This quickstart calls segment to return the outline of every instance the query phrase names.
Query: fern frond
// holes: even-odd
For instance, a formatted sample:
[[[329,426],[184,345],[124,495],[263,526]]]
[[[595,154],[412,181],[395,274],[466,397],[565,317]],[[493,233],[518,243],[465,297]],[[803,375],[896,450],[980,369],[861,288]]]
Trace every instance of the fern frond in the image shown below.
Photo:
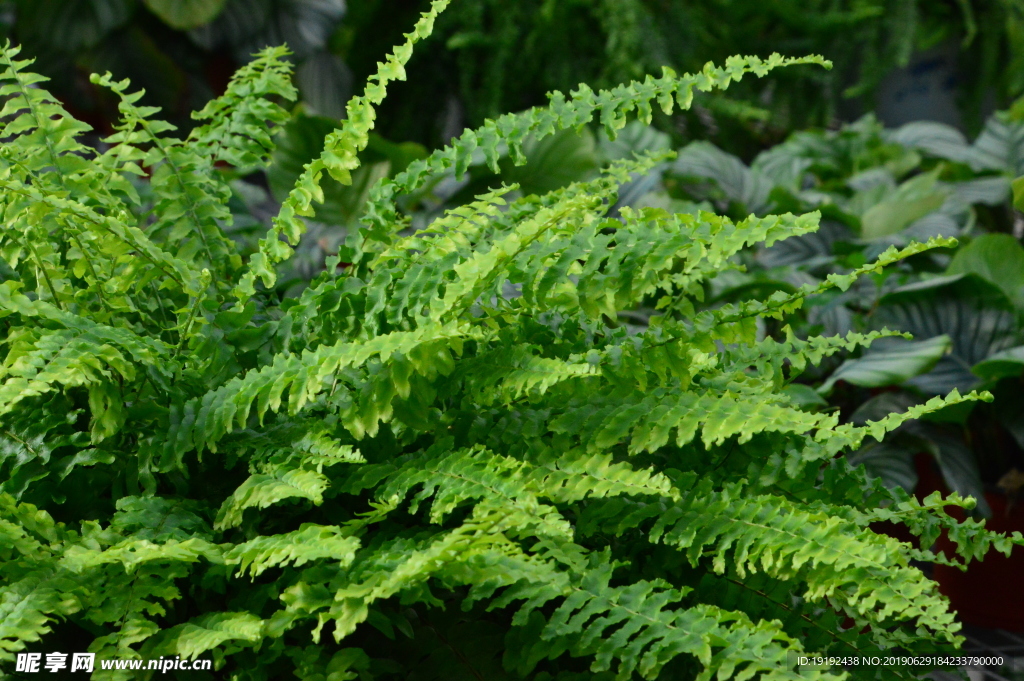
[[[539,660],[555,657],[565,652],[575,656],[593,656],[592,673],[615,668],[617,679],[628,679],[635,673],[646,679],[655,679],[665,665],[680,655],[694,655],[704,668],[697,679],[745,679],[759,673],[762,679],[806,679],[795,670],[795,655],[802,650],[775,622],[753,622],[741,612],[727,612],[711,606],[677,608],[686,593],[662,582],[639,581],[624,587],[611,586],[614,564],[595,556],[584,575],[512,586],[498,600],[502,603],[526,600],[513,619],[513,624],[524,629],[522,650],[513,650],[517,673],[528,675]],[[553,601],[560,602],[549,617],[542,615],[539,608]]]
[[[296,355],[279,357],[271,364],[242,378],[235,378],[222,387],[186,404],[171,438],[177,452],[185,452],[192,448],[213,448],[218,440],[237,426],[245,426],[253,402],[257,401],[257,413],[261,418],[268,412],[280,409],[284,393],[288,389],[288,411],[294,415],[315,396],[328,388],[326,380],[347,367],[360,366],[373,357],[385,361],[398,353],[408,359],[411,370],[423,374],[449,373],[450,351],[458,352],[465,337],[475,335],[472,331],[454,324],[444,326],[428,325],[411,332],[397,332],[377,337],[366,343],[341,343]]]
[[[972,401],[981,401],[990,402],[994,397],[986,391],[973,391],[966,395],[962,395],[954,388],[947,397],[936,396],[921,404],[909,407],[906,412],[892,413],[877,421],[870,421],[861,427],[850,424],[844,424],[834,429],[827,440],[822,442],[824,456],[833,456],[841,451],[856,451],[866,437],[870,436],[880,442],[885,435],[908,421],[939,410],[945,407]]]
[[[0,118],[10,121],[3,125],[0,137],[11,140],[5,144],[0,160],[7,172],[22,181],[32,177],[33,183],[52,189],[71,190],[76,184],[73,176],[81,174],[90,167],[83,156],[88,150],[76,137],[92,128],[72,118],[51,94],[37,85],[49,79],[23,70],[34,60],[15,60],[21,49],[7,42],[0,51],[0,67],[4,68],[0,76],[0,96],[6,99]]]
[[[762,571],[776,579],[803,582],[808,586],[802,597],[819,602],[827,598],[851,614],[873,622],[913,620],[956,643],[952,616],[945,608],[936,588],[918,570],[911,568],[897,541],[820,511],[803,510],[779,495],[751,495],[739,484],[716,490],[703,483],[686,492],[679,503],[662,507],[638,507],[632,514],[624,514],[615,504],[587,522],[617,523],[617,533],[636,526],[644,518],[655,519],[649,535],[651,540],[683,550],[693,566],[705,556],[711,557],[714,570],[720,574],[733,568],[742,580],[750,572]]]
[[[693,75],[664,74],[600,93],[585,87],[524,113],[499,117],[373,188],[362,227],[299,296],[255,295],[257,281],[270,288],[324,194],[320,182],[350,182],[388,84],[403,78],[413,45],[428,36],[447,0],[434,0],[303,172],[246,269],[224,229],[231,219],[229,177],[265,165],[292,91],[284,48],[264,49],[197,118],[202,123],[183,141],[123,82],[94,77],[118,97],[122,118],[101,154],[77,140],[83,132],[7,48],[0,56],[0,96],[6,97],[0,154],[0,270],[0,661],[59,635],[90,636],[97,656],[135,660],[212,655],[222,676],[278,677],[294,665],[300,678],[415,675],[445,635],[470,630],[488,664],[478,678],[506,673],[560,681],[590,678],[806,679],[829,676],[794,664],[802,652],[952,647],[959,641],[952,613],[913,560],[955,565],[1024,543],[944,513],[973,503],[959,497],[918,501],[871,478],[839,455],[927,413],[990,395],[953,393],[864,425],[840,424],[840,415],[799,407],[786,385],[808,366],[895,333],[887,331],[806,338],[757,318],[783,318],[807,300],[951,239],[889,250],[864,267],[763,300],[716,307],[702,299],[720,272],[736,268],[745,248],[813,232],[820,214],[730,218],[618,206],[620,187],[662,166],[667,154],[645,153],[538,197],[513,185],[492,189],[415,230],[398,213],[400,197],[434,180],[463,175],[473,160],[522,162],[525,142],[600,120],[612,138],[628,118],[690,105],[694,91],[726,86],[749,73],[822,59],[736,58]],[[874,533],[877,521],[901,522],[928,546],[944,530],[958,545],[958,556],[944,556]],[[325,626],[346,649],[319,645]],[[99,670],[120,681],[130,670]]]
[[[937,248],[951,248],[957,245],[956,239],[941,237],[934,237],[923,243],[915,242],[902,249],[892,246],[877,257],[875,261],[862,266],[847,274],[829,274],[824,281],[817,285],[807,284],[794,293],[776,292],[765,301],[750,301],[736,305],[731,304],[722,307],[714,313],[705,313],[695,321],[702,325],[719,325],[733,323],[757,316],[764,316],[777,319],[798,309],[806,298],[836,288],[845,291],[859,278],[865,275],[879,272],[886,267],[914,255]]]
[[[129,81],[116,81],[108,74],[91,78],[93,82],[114,92],[120,98],[119,109],[124,120],[118,126],[119,132],[105,140],[111,144],[124,145],[134,148],[142,144],[150,146],[140,160],[152,169],[150,183],[155,199],[153,210],[155,221],[148,230],[154,239],[176,248],[175,257],[191,261],[202,255],[201,262],[211,270],[232,272],[241,265],[241,259],[218,223],[231,224],[232,217],[227,205],[231,188],[213,172],[213,159],[199,154],[200,145],[190,146],[162,134],[174,129],[168,124],[148,119],[158,110],[153,107],[140,107],[135,104],[143,93],[128,94]],[[133,148],[125,152],[134,157]]]
[[[171,540],[159,544],[140,539],[125,540],[103,550],[92,550],[77,546],[71,547],[63,556],[62,565],[73,572],[80,572],[98,566],[113,563],[122,565],[127,573],[132,573],[139,565],[153,561],[160,562],[193,563],[204,557],[213,562],[223,562],[221,550],[214,544],[199,538],[191,538],[183,541]]]
[[[45,194],[33,187],[9,180],[0,179],[0,189],[22,196],[40,205],[44,205],[111,235],[144,258],[154,267],[164,275],[171,278],[188,294],[195,295],[199,293],[200,274],[177,256],[171,255],[152,242],[143,231],[112,217],[100,214],[88,207],[52,194]]]
[[[33,343],[31,348],[12,348],[11,364],[5,363],[0,376],[6,378],[0,388],[0,415],[8,413],[23,400],[52,391],[55,385],[66,387],[91,386],[106,383],[115,375],[130,381],[135,378],[135,369],[115,346],[99,342],[96,338],[83,337],[67,331],[59,331],[45,334]]]
[[[730,437],[738,436],[738,443],[748,442],[758,432],[787,432],[800,433],[832,427],[837,423],[834,415],[813,414],[790,407],[786,398],[763,395],[720,394],[687,392],[679,393],[669,388],[657,388],[644,393],[637,392],[622,399],[611,400],[605,395],[595,394],[587,401],[570,407],[551,421],[551,431],[576,436],[589,451],[597,451],[628,440],[630,452],[653,451],[666,445],[672,431],[676,432],[675,445],[681,447],[692,441],[699,432],[704,446],[719,445]]]
[[[514,401],[528,395],[542,395],[555,384],[570,379],[599,375],[599,368],[590,362],[566,361],[538,356],[532,353],[529,348],[520,347],[513,357],[509,372],[501,376],[494,398],[481,397],[480,403],[486,405],[495,399],[505,402]]]
[[[72,614],[80,609],[81,603],[71,594],[74,584],[51,569],[43,569],[32,572],[11,584],[0,586],[0,660],[12,662],[17,652],[25,649],[28,644],[40,641],[44,635],[50,632],[54,619]]]
[[[221,612],[204,615],[184,624],[166,630],[152,640],[146,647],[146,656],[177,655],[187,659],[194,659],[206,652],[230,641],[236,645],[243,644],[256,644],[262,637],[264,622],[257,616],[248,612]]]
[[[501,533],[504,529],[515,526],[520,517],[488,504],[481,504],[474,508],[472,515],[456,529],[442,533],[420,542],[398,540],[381,547],[354,563],[346,575],[346,584],[336,591],[331,599],[321,603],[320,607],[329,606],[329,610],[318,615],[318,628],[314,632],[314,641],[318,643],[320,630],[327,621],[334,621],[334,639],[339,642],[369,616],[369,604],[405,590],[414,589],[435,576],[442,577],[449,570],[478,556],[493,553],[519,553],[518,549]]]
[[[201,154],[215,162],[225,162],[236,168],[249,169],[266,165],[275,147],[271,126],[280,126],[288,120],[289,113],[270,98],[274,96],[293,102],[297,94],[291,82],[292,65],[287,59],[290,51],[283,47],[266,47],[233,75],[224,94],[206,104],[202,110],[193,113],[193,119],[209,121],[194,129],[188,139]]]
[[[636,467],[605,453],[592,454],[579,451],[569,451],[557,456],[552,453],[537,458],[529,477],[529,484],[536,487],[540,493],[558,503],[572,503],[584,500],[624,496],[678,500],[680,494],[675,482],[663,473],[655,473],[650,468]]]
[[[321,156],[308,163],[274,219],[272,228],[260,242],[259,251],[252,256],[248,266],[234,290],[240,310],[255,291],[257,276],[267,288],[276,282],[275,265],[288,257],[306,227],[300,216],[314,215],[313,201],[323,203],[323,193],[319,183],[324,170],[334,179],[343,184],[351,183],[351,171],[359,166],[358,153],[366,147],[374,123],[375,113],[374,106],[383,102],[389,82],[406,79],[404,66],[412,55],[413,46],[430,35],[437,17],[447,5],[450,0],[432,0],[430,9],[422,14],[411,32],[405,35],[406,41],[380,63],[377,72],[369,78],[364,94],[350,99],[346,107],[347,114],[341,128],[327,136]]]
[[[238,574],[243,575],[248,571],[254,579],[267,569],[287,564],[301,565],[323,559],[329,559],[343,566],[352,562],[360,545],[359,539],[345,534],[343,528],[308,524],[293,532],[281,535],[262,536],[234,547],[225,555],[225,563],[239,565]]]
[[[748,73],[762,77],[776,67],[798,64],[817,64],[829,67],[830,63],[820,57],[786,58],[774,53],[766,61],[756,57],[731,57],[722,68],[709,63],[700,74],[678,76],[666,67],[660,79],[650,76],[643,82],[635,82],[597,93],[584,84],[567,99],[561,92],[549,94],[549,106],[534,108],[519,114],[506,114],[476,130],[469,130],[445,148],[420,161],[415,161],[395,178],[381,182],[371,192],[370,208],[364,220],[367,227],[366,236],[387,246],[392,238],[391,226],[397,222],[395,198],[415,189],[431,176],[453,169],[458,178],[464,173],[474,152],[480,149],[492,171],[496,172],[500,144],[505,142],[516,164],[523,164],[522,144],[528,136],[539,139],[563,129],[579,128],[598,118],[612,139],[625,124],[628,115],[634,111],[641,121],[649,122],[652,114],[652,102],[656,102],[669,115],[677,104],[682,110],[690,107],[694,90],[707,91],[716,88],[724,89]],[[371,251],[370,244],[363,244],[362,250]]]
[[[315,471],[303,470],[279,470],[266,474],[256,474],[249,477],[224,503],[219,511],[214,525],[215,529],[226,529],[241,524],[243,511],[248,508],[265,508],[286,499],[306,499],[318,505],[323,501],[323,493],[329,483],[324,475]]]

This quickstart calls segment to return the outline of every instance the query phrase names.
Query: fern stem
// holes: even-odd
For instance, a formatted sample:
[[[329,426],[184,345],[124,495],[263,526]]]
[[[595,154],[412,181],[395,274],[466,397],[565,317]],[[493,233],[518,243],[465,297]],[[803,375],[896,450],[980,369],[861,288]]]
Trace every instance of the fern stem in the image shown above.
[[[60,299],[44,266],[36,251],[31,238],[25,240],[40,273],[50,292],[56,306],[62,310],[66,310]]]
[[[22,96],[38,130],[43,130],[42,120],[29,94],[30,87],[24,83],[21,73],[5,50],[0,50],[3,61],[18,84]],[[62,187],[66,187],[65,179],[58,163],[59,158],[53,146],[49,135],[42,135],[49,156]]]
[[[195,319],[200,298],[198,296],[194,298],[193,304],[190,308],[188,319],[186,324],[179,336],[179,341],[176,347],[174,355],[176,357],[179,355],[189,337],[193,323]]]
[[[96,283],[96,290],[101,306],[113,315],[113,311],[107,303],[102,291],[102,281],[99,277],[93,265],[91,258],[87,257],[85,248],[78,236],[72,231],[68,230],[68,233],[78,246],[89,269]]]
[[[171,319],[166,310],[163,303],[163,296],[159,294],[159,291],[151,280],[148,284],[152,290],[157,303],[158,308],[165,323],[170,323]],[[165,333],[169,333],[172,329],[161,327],[160,332],[161,337]]]
[[[180,353],[184,345],[190,337],[192,327],[198,315],[198,308],[203,299],[201,295],[197,294],[193,299],[193,303],[190,307],[187,321],[179,337],[179,341],[177,345],[173,356],[177,357]],[[211,276],[209,270],[203,269],[201,277],[201,289],[205,289],[209,284]]]
[[[154,145],[159,150],[165,161],[172,170],[181,192],[180,196],[184,199],[189,217],[195,228],[212,265],[215,264],[213,255],[195,210],[195,204],[182,179],[181,171],[171,158],[166,148],[161,142],[160,138],[153,133],[146,120],[140,117],[140,126],[146,133]]]
[[[19,437],[7,429],[3,429],[2,432],[4,435],[14,440],[20,444],[25,447],[26,450],[36,458],[40,458],[39,453],[34,449],[24,440]]]
[[[42,202],[58,210],[69,210],[77,217],[88,221],[100,227],[136,251],[162,273],[177,282],[183,289],[187,289],[189,285],[185,278],[180,273],[169,270],[142,246],[148,246],[156,249],[162,253],[154,243],[136,243],[110,228],[106,223],[105,217],[96,213],[91,209],[74,201],[59,202],[52,197],[30,189],[18,183],[0,179],[0,188],[9,191],[20,194],[36,201]],[[179,265],[185,265],[181,261],[172,259]]]
[[[849,641],[842,638],[839,633],[821,625],[814,619],[802,613],[796,611],[792,608],[773,598],[764,592],[749,586],[737,580],[727,577],[721,577],[729,582],[761,597],[780,608],[797,616],[813,627],[827,634],[835,641],[844,645],[862,657],[867,657],[866,652]],[[898,670],[892,670],[901,678],[912,678]]]

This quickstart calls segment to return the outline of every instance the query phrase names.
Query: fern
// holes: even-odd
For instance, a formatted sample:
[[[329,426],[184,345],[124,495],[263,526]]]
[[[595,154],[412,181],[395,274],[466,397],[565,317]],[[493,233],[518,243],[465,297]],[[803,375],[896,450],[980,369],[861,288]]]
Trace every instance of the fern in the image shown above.
[[[691,76],[670,73],[607,91],[552,95],[550,106],[493,120],[374,188],[363,226],[340,254],[351,266],[322,274],[294,299],[267,292],[322,196],[320,182],[350,180],[384,95],[447,3],[438,0],[389,57],[305,171],[249,263],[228,235],[230,179],[266,164],[291,91],[283,48],[262,51],[197,118],[204,122],[182,141],[122,82],[96,77],[119,98],[122,120],[100,154],[79,141],[86,128],[69,117],[9,48],[3,53],[6,124],[0,174],[5,221],[0,251],[11,274],[0,286],[3,344],[0,386],[0,661],[70,634],[102,658],[212,657],[220,674],[240,678],[408,678],[436,663],[421,641],[442,640],[449,622],[460,617],[482,657],[514,678],[841,678],[842,671],[798,669],[794,660],[803,652],[927,650],[960,642],[949,607],[912,560],[959,564],[1022,542],[949,517],[944,508],[972,506],[960,497],[919,501],[883,487],[837,456],[927,413],[988,394],[949,395],[860,427],[797,405],[786,387],[796,376],[833,355],[869,345],[892,332],[801,338],[789,328],[759,336],[757,318],[783,319],[809,299],[949,240],[891,249],[853,273],[760,300],[710,308],[703,302],[708,284],[742,249],[815,231],[818,213],[740,219],[643,208],[609,216],[620,186],[666,159],[656,153],[610,164],[594,177],[536,197],[499,186],[414,231],[398,213],[399,198],[441,173],[463,173],[473,153],[494,162],[501,146],[520,162],[522,141],[599,121],[613,136],[627,118],[689,105],[693,95],[773,68],[821,59],[735,58]],[[940,556],[872,532],[878,520],[903,523],[928,546],[942,530],[958,544],[957,556]],[[443,639],[459,663],[451,678],[482,678],[458,640]],[[621,324],[619,316],[641,306],[659,310],[642,332]]]

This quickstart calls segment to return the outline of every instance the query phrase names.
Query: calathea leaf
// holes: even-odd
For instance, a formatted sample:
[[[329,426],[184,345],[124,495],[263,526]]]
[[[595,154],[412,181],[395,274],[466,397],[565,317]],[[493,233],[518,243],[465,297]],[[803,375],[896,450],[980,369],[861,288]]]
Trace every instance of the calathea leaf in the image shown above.
[[[819,408],[827,406],[827,401],[816,391],[811,387],[807,385],[794,383],[786,387],[785,392],[790,398],[795,406],[802,409],[810,411],[814,411]]]
[[[883,200],[867,210],[862,217],[861,235],[867,239],[872,239],[892,235],[902,230],[910,224],[941,207],[946,200],[947,192],[937,187],[939,168],[932,172],[920,175],[905,182]]]
[[[580,131],[565,130],[539,140],[531,138],[524,143],[522,151],[528,161],[522,165],[514,165],[508,157],[501,162],[501,176],[507,183],[517,183],[525,194],[542,194],[588,178],[594,174],[598,167],[597,147],[593,135],[587,127]]]
[[[602,130],[597,135],[599,155],[610,161],[621,159],[632,158],[634,154],[665,151],[671,148],[671,136],[639,121],[631,121],[620,131],[614,141],[609,138],[606,131]],[[634,206],[643,201],[649,205],[654,196],[665,196],[662,175],[669,163],[663,163],[650,171],[625,184],[619,189],[617,202],[610,214],[615,217],[619,208],[626,206]],[[674,212],[685,212],[677,207]]]
[[[920,150],[937,157],[968,165],[976,171],[991,170],[1001,171],[1013,175],[1024,173],[1024,126],[998,114],[989,118],[981,134],[973,144],[968,144],[962,133],[945,124],[921,121],[907,124],[890,134],[889,139],[902,145]]]
[[[863,387],[878,387],[902,384],[909,379],[931,370],[943,355],[950,351],[952,343],[948,336],[938,336],[924,341],[908,341],[898,342],[894,339],[889,339],[889,343],[876,342],[876,347],[883,346],[888,349],[870,351],[859,359],[845,361],[818,390],[826,395],[839,380]]]
[[[908,448],[897,441],[888,441],[880,443],[876,443],[863,448],[849,457],[850,463],[854,465],[863,465],[869,474],[882,480],[883,484],[889,487],[898,487],[911,492],[917,487],[918,477],[914,464],[914,451]]]
[[[724,195],[729,202],[739,204],[744,212],[759,214],[767,209],[769,195],[774,184],[759,172],[749,168],[738,158],[721,150],[706,141],[694,142],[680,150],[677,159],[671,164],[671,173],[684,178],[698,178],[712,181]]]
[[[910,379],[909,384],[931,394],[942,393],[954,388],[968,390],[977,383],[977,377],[971,373],[971,367],[993,354],[1016,344],[1018,335],[1016,315],[1010,302],[999,288],[976,275],[968,274],[941,277],[901,287],[883,297],[873,317],[873,325],[910,332],[918,341],[944,335],[952,340],[952,351],[941,358],[932,372]]]
[[[614,140],[610,139],[605,131],[601,130],[597,137],[599,150],[604,158],[608,160],[629,159],[635,154],[651,151],[656,152],[671,149],[671,139],[669,135],[639,121],[630,121],[617,135]]]
[[[824,220],[818,230],[809,234],[788,238],[758,253],[758,260],[767,267],[778,267],[788,265],[801,265],[807,268],[824,265],[835,260],[834,246],[840,242],[852,240],[853,235],[845,225],[833,220]]]
[[[791,145],[781,144],[759,154],[752,163],[751,169],[770,179],[778,187],[782,187],[792,192],[797,192],[802,189],[804,176],[810,167],[814,164],[814,160],[800,153],[804,150],[797,145]]]
[[[303,100],[312,113],[336,119],[342,118],[345,114],[345,105],[352,92],[352,75],[347,65],[337,56],[324,48],[315,52],[296,69],[295,79]]]
[[[1006,234],[985,234],[975,239],[957,252],[947,270],[950,275],[965,274],[977,274],[1001,289],[1020,311],[1024,312],[1024,249],[1013,236]]]
[[[922,401],[909,392],[902,391],[886,391],[869,399],[859,406],[850,417],[851,424],[864,425],[870,421],[878,421],[893,413],[901,413]]]
[[[996,381],[1003,378],[1020,376],[1024,371],[1024,346],[1019,346],[994,354],[973,366],[972,370],[974,374],[986,381]]]
[[[997,386],[994,390],[998,399],[994,403],[993,410],[998,420],[1011,435],[1020,447],[1024,448],[1024,391],[1020,391],[1020,384],[1016,381],[1008,381]]]
[[[1005,203],[1010,195],[1011,183],[1008,177],[1002,176],[987,176],[961,182],[955,182],[950,185],[955,199],[965,205],[979,204],[994,205],[1000,205]]]
[[[916,121],[904,125],[888,134],[888,138],[892,141],[910,148],[921,150],[935,156],[953,161],[966,163],[970,161],[972,153],[970,145],[962,133],[952,126],[942,123],[931,121]]]
[[[45,45],[52,49],[63,52],[74,52],[97,45],[105,36],[129,20],[134,10],[132,0],[22,0],[17,3],[19,13],[18,24],[21,40]]]
[[[965,444],[962,435],[949,428],[931,424],[916,424],[914,431],[921,439],[922,443],[935,459],[949,489],[962,495],[973,497],[977,502],[977,512],[986,517],[990,517],[992,512],[985,497],[975,453]]]
[[[326,46],[328,38],[345,11],[345,0],[228,0],[216,20],[192,31],[191,37],[204,47],[213,48],[226,43],[233,51],[238,60],[243,62],[265,46],[287,44],[298,59],[303,60]]]
[[[1024,174],[1024,123],[1013,122],[1003,116],[996,114],[989,118],[981,134],[972,147],[974,154],[972,158],[974,168],[998,170],[1014,176]]]
[[[206,24],[215,19],[224,6],[226,0],[143,0],[147,8],[173,28],[180,30],[190,30]]]

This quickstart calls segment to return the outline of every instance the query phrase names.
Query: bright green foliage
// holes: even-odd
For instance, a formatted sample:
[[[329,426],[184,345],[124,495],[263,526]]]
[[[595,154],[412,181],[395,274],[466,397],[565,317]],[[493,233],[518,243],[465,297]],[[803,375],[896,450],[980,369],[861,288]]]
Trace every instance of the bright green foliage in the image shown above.
[[[796,668],[793,654],[955,645],[957,627],[937,590],[909,561],[926,557],[955,563],[1020,542],[947,517],[944,506],[972,506],[958,497],[921,503],[884,487],[836,456],[926,413],[988,395],[955,393],[860,426],[801,409],[785,386],[809,365],[893,333],[804,338],[759,336],[758,317],[781,318],[812,296],[948,241],[893,248],[857,270],[790,293],[696,313],[707,283],[743,248],[815,231],[819,214],[728,218],[640,207],[609,217],[620,185],[664,159],[656,154],[614,163],[595,179],[512,200],[509,187],[496,189],[410,233],[396,200],[434,174],[505,144],[515,151],[528,133],[543,135],[599,117],[613,136],[631,112],[648,119],[651,104],[688,106],[690,94],[792,62],[739,57],[694,76],[667,75],[598,94],[582,86],[571,100],[553,94],[551,107],[498,119],[374,189],[365,226],[351,240],[343,273],[336,259],[299,297],[281,301],[268,287],[315,207],[324,173],[347,182],[372,127],[374,106],[446,3],[439,0],[389,58],[287,198],[271,232],[245,268],[224,228],[230,191],[215,162],[249,170],[267,161],[282,113],[273,98],[290,96],[282,50],[268,50],[238,74],[225,95],[197,115],[207,122],[181,142],[122,83],[96,78],[121,98],[122,123],[101,154],[76,141],[82,131],[7,50],[4,94],[9,95],[2,167],[5,280],[0,286],[5,351],[0,393],[0,661],[30,646],[78,641],[101,658],[212,657],[221,674],[235,679],[584,678],[815,678],[842,674]],[[944,527],[960,546],[959,556],[937,556],[872,532],[870,522],[901,521],[928,542]],[[619,323],[618,314],[650,303],[662,310],[640,334]],[[125,673],[99,670],[95,678],[126,678]]]

